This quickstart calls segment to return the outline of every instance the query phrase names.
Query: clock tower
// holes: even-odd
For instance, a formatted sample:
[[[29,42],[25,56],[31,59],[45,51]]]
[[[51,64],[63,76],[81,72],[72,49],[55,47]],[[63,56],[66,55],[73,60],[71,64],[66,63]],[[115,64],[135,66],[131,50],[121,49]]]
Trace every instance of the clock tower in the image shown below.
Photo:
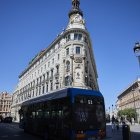
[[[69,15],[69,19],[70,17],[69,23],[67,27],[67,30],[73,28],[78,28],[85,29],[85,22],[83,18],[83,13],[80,9],[79,7],[80,3],[80,0],[72,0],[72,10],[70,10]]]

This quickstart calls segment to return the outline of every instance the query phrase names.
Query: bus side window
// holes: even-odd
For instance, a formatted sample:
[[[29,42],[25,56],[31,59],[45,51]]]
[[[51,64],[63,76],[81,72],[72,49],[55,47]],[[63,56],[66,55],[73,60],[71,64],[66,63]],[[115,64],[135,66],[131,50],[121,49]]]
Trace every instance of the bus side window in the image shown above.
[[[40,109],[36,111],[36,117],[38,118],[42,118],[43,114],[43,111]]]
[[[32,112],[32,117],[34,120],[35,116],[35,112]]]
[[[27,111],[25,115],[28,119],[32,118],[32,112],[28,110],[28,113]]]
[[[52,118],[55,118],[56,116],[56,111],[52,111]]]
[[[61,118],[62,118],[63,114],[63,112],[64,111],[60,110],[58,112],[58,117]]]
[[[50,112],[48,111],[44,111],[44,117],[46,118],[50,118]]]
[[[69,118],[70,112],[70,110],[68,106],[64,106],[63,108],[63,112],[61,113],[63,113],[63,117],[66,119],[67,118]]]

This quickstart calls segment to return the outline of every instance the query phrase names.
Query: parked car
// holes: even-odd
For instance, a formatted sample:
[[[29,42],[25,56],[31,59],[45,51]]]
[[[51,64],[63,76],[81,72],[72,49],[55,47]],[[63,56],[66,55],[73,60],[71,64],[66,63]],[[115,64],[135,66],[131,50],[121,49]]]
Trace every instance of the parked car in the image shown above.
[[[3,120],[4,123],[12,123],[12,117],[5,117]]]

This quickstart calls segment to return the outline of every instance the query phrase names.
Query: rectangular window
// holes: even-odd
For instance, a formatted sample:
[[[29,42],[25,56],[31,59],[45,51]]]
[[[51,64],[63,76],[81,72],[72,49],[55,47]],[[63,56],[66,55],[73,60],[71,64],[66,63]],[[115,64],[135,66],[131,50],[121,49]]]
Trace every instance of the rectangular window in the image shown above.
[[[57,73],[59,73],[59,66],[56,67]]]
[[[69,48],[67,48],[66,51],[66,55],[69,55]]]
[[[46,71],[46,65],[45,63],[44,68]]]
[[[58,53],[58,61],[60,57],[60,56]]]
[[[47,72],[47,81],[49,78],[49,72]]]
[[[58,89],[58,85],[57,84],[56,89]]]
[[[76,47],[76,54],[80,54],[80,47]]]
[[[39,96],[41,93],[41,87],[39,87]]]
[[[45,74],[43,74],[43,81],[45,81]]]
[[[82,38],[82,34],[78,34],[78,40],[81,40]]]
[[[48,92],[48,83],[46,86],[46,92]]]
[[[51,78],[53,78],[53,68],[51,71]]]
[[[74,36],[74,40],[81,40],[82,38],[82,34],[75,33]]]
[[[51,83],[50,91],[51,90],[53,90],[53,83]]]
[[[78,34],[74,34],[74,40],[77,40],[78,38]]]
[[[44,91],[45,87],[43,85],[42,90],[43,95],[44,93]]]
[[[66,39],[66,41],[72,40],[71,39],[71,38],[70,34],[69,34]]]
[[[50,66],[50,62],[48,62],[48,68]]]
[[[54,57],[52,60],[52,64],[54,64]]]
[[[36,87],[36,97],[38,94],[38,87]]]

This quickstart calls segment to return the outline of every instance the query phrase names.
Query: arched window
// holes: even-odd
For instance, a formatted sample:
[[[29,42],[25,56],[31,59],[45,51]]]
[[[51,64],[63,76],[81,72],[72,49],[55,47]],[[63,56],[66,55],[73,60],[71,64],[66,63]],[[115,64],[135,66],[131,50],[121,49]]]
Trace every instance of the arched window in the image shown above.
[[[71,86],[72,82],[72,80],[70,76],[66,76],[68,77],[65,77],[65,86]]]
[[[70,61],[66,61],[66,70],[67,72],[70,71]]]

